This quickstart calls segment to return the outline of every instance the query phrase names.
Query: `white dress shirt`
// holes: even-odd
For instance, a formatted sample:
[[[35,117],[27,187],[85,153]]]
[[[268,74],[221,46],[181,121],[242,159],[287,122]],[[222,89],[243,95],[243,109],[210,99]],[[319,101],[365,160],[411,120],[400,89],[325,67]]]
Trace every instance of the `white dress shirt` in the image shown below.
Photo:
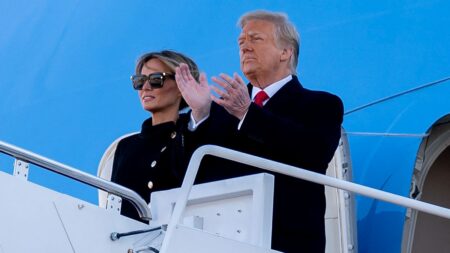
[[[271,97],[287,83],[292,80],[292,75],[288,75],[288,76],[266,87],[264,90],[269,97],[269,98],[264,101],[263,104],[264,105],[269,101]],[[254,101],[255,97],[258,92],[262,90],[259,87],[253,86],[251,97],[252,101]],[[247,114],[248,113],[246,113],[238,125],[238,130],[239,130]]]

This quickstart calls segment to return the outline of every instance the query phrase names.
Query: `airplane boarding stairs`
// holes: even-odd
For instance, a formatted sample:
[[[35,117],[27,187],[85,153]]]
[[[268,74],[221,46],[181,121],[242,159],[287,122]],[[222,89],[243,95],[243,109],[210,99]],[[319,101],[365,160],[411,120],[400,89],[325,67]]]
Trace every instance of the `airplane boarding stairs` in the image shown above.
[[[273,179],[272,175],[266,173],[192,186],[201,160],[206,155],[213,155],[234,160],[267,170],[281,173],[341,189],[331,193],[327,187],[327,213],[325,218],[327,226],[327,252],[357,252],[356,233],[354,226],[354,216],[347,200],[351,198],[349,192],[353,192],[393,203],[450,219],[450,210],[356,184],[340,179],[342,175],[326,176],[258,157],[211,145],[200,147],[193,155],[181,188],[155,193],[150,207],[134,192],[126,188],[3,142],[0,142],[0,152],[16,157],[13,176],[0,171],[0,199],[2,206],[0,213],[0,253],[23,252],[162,252],[170,253],[177,252],[248,252],[259,253],[278,252],[270,249]],[[109,197],[108,208],[106,209],[64,194],[59,193],[28,181],[28,163],[34,164],[111,193]],[[126,198],[132,202],[142,218],[151,220],[149,225],[119,215],[121,198]],[[330,167],[345,164],[340,159],[344,158],[341,144]],[[337,203],[333,210],[328,210],[332,203]],[[333,174],[335,169],[329,169],[329,173]],[[154,230],[146,233],[138,232]]]

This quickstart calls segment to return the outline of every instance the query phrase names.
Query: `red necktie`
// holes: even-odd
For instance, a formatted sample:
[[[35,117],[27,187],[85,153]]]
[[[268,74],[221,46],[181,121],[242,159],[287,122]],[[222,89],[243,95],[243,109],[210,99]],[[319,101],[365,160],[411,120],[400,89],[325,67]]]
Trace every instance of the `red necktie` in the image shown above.
[[[269,97],[265,91],[261,90],[262,91],[259,91],[256,95],[254,100],[255,104],[259,106],[260,107],[264,106],[263,105],[263,102],[269,98]]]

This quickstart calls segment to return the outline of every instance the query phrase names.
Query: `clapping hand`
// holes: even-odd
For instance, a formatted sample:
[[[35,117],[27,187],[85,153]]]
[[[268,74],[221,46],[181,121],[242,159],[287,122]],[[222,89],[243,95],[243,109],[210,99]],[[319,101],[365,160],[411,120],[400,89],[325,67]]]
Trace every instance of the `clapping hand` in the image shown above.
[[[225,74],[219,74],[220,78],[212,77],[212,80],[216,83],[220,85],[223,89],[219,89],[218,87],[210,86],[220,97],[220,98],[213,96],[211,97],[213,101],[225,108],[230,114],[236,117],[240,120],[245,116],[250,106],[251,102],[246,84],[240,76],[236,73],[234,73],[232,78]]]
[[[190,72],[189,68],[187,64],[182,63],[179,67],[176,68],[176,73],[175,78],[179,89],[183,97],[186,102],[190,107],[192,111],[192,115],[197,122],[203,119],[209,115],[212,100],[211,99],[211,94],[210,90],[205,73],[200,74],[199,82],[197,82]]]

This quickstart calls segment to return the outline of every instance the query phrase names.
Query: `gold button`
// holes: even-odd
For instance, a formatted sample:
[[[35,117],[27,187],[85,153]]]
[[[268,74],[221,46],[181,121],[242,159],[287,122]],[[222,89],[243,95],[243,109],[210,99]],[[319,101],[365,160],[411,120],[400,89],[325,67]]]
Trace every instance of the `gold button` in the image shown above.
[[[151,164],[151,167],[154,168],[156,166],[157,162],[155,161],[154,160]]]
[[[176,132],[172,132],[171,134],[171,138],[174,139],[176,137],[177,133]]]
[[[161,151],[162,152],[164,152],[165,151],[167,147],[166,146],[162,148]]]
[[[148,183],[148,188],[151,189],[153,188],[153,183],[154,182],[150,181]]]

